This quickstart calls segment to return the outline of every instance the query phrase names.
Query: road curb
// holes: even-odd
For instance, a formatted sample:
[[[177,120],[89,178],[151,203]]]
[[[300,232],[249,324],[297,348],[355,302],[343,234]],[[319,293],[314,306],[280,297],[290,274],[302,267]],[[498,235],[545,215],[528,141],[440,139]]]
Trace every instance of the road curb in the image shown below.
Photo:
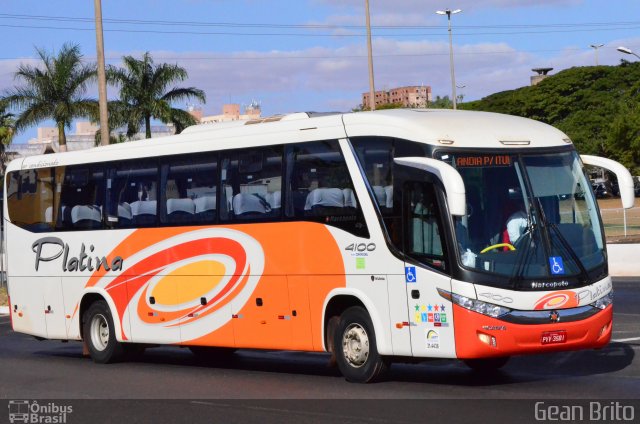
[[[0,315],[9,315],[9,307],[7,306],[0,306]]]

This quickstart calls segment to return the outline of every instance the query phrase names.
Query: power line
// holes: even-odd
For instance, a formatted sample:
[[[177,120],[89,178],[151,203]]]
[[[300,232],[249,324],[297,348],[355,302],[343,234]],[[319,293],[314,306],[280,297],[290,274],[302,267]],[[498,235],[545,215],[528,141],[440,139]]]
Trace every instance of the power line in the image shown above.
[[[111,19],[102,20],[106,23],[117,25],[135,25],[137,28],[105,28],[105,32],[198,35],[264,36],[289,37],[365,37],[365,27],[361,25],[295,24],[255,23],[150,20],[132,19]],[[612,31],[640,29],[640,21],[615,21],[611,22],[564,23],[546,24],[513,24],[491,25],[458,25],[459,29],[471,32],[458,32],[456,36],[506,35]],[[372,27],[378,31],[378,36],[395,37],[436,37],[443,36],[444,32],[426,33],[415,32],[387,33],[388,30],[411,31],[429,29],[442,29],[442,26],[412,25],[381,25]],[[14,14],[0,13],[0,19],[8,20],[83,23],[93,24],[94,19],[81,17]],[[168,27],[201,27],[260,29],[289,29],[295,32],[257,32],[219,31],[202,31],[183,29],[172,30],[164,29],[138,29],[140,25]],[[13,24],[0,24],[0,27],[77,31],[94,31],[93,25],[89,27]],[[312,32],[319,30],[330,30],[335,31],[330,33]],[[349,32],[334,33],[338,30],[345,30]],[[311,31],[311,33],[301,33],[300,30]]]
[[[358,25],[310,24],[291,24],[257,23],[216,22],[194,21],[178,21],[129,19],[105,18],[104,22],[117,24],[191,26],[235,27],[250,28],[283,28],[306,29],[365,29],[365,25]],[[525,29],[538,28],[607,27],[618,26],[635,28],[640,25],[640,21],[614,21],[612,22],[590,22],[568,23],[536,24],[511,24],[489,25],[456,25],[462,29]],[[80,17],[15,14],[0,13],[0,18],[9,19],[75,22],[93,23],[93,19]],[[372,29],[442,29],[443,25],[372,25]]]
[[[355,37],[365,37],[367,34],[315,34],[293,33],[276,33],[236,32],[223,32],[191,31],[147,30],[125,29],[109,29],[105,28],[104,32],[131,33],[170,34],[175,35],[179,34],[184,35],[221,35],[244,36],[282,36],[289,37],[293,36],[298,37],[328,37],[332,38]],[[456,33],[456,36],[502,35],[516,35],[539,34],[564,33],[593,32],[600,32],[617,31],[623,29],[640,29],[640,25],[635,27],[615,28],[610,27],[595,29],[575,29],[559,30],[537,31],[520,31],[498,32]],[[79,31],[94,31],[94,28],[63,27],[28,25],[22,25],[0,24],[0,27],[19,28],[62,30]],[[379,36],[394,37],[438,37],[447,35],[443,33],[409,33],[407,34],[379,34]]]

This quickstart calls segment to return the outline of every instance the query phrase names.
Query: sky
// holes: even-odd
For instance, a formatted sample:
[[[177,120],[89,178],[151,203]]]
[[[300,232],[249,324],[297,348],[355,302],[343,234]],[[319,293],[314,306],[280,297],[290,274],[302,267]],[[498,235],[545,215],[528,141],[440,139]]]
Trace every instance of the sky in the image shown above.
[[[189,78],[179,86],[193,86],[206,91],[207,103],[201,106],[205,115],[220,114],[224,103],[240,103],[243,107],[254,101],[260,102],[263,116],[300,111],[348,111],[361,104],[361,95],[369,90],[364,0],[102,0],[105,52],[107,64],[118,66],[124,54],[139,57],[148,50],[156,62],[176,63],[188,70]],[[409,85],[429,85],[434,96],[451,95],[447,18],[434,12],[449,8],[463,11],[451,16],[457,92],[465,101],[479,99],[496,92],[518,88],[530,84],[531,68],[554,67],[553,73],[576,66],[595,66],[596,50],[589,46],[603,44],[597,51],[599,65],[618,65],[623,58],[634,61],[635,57],[619,53],[615,47],[625,46],[640,54],[640,0],[370,0],[375,86],[377,90]],[[13,77],[19,63],[37,64],[35,47],[56,53],[64,43],[78,44],[87,62],[95,62],[96,54],[93,2],[88,0],[3,0],[0,12],[0,93],[22,83]],[[17,135],[14,142],[22,143],[35,136],[37,129],[31,128]],[[109,99],[117,96],[116,88],[108,87]],[[97,88],[91,87],[89,93],[97,98]],[[52,126],[52,122],[45,121],[40,126]],[[187,108],[187,102],[174,106]]]

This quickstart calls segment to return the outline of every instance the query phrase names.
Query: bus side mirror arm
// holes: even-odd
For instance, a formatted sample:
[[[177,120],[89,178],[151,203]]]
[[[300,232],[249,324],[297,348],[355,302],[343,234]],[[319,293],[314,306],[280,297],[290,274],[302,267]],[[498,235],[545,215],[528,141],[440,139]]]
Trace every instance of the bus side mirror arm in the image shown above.
[[[447,202],[449,210],[452,215],[462,216],[466,215],[466,194],[464,182],[461,176],[455,168],[444,162],[435,159],[422,157],[402,157],[394,159],[394,162],[400,165],[416,168],[428,172],[437,176],[444,186],[447,197]]]
[[[580,155],[581,159],[584,164],[603,168],[608,170],[615,174],[617,178],[623,209],[633,208],[635,200],[634,185],[633,179],[628,169],[621,164],[613,160],[591,155]]]

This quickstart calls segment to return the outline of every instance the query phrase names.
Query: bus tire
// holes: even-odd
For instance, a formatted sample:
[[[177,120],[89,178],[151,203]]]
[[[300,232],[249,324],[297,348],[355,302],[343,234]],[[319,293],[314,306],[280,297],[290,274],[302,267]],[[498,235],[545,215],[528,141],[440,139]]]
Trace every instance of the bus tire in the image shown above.
[[[507,363],[510,357],[506,357],[484,358],[471,359],[467,359],[463,362],[470,368],[475,371],[479,373],[491,373],[495,372],[501,368]]]
[[[91,357],[94,362],[103,364],[116,362],[123,358],[124,349],[121,343],[117,341],[111,312],[105,300],[99,300],[91,304],[83,316],[83,335]]]
[[[347,381],[361,383],[368,383],[380,378],[388,370],[389,362],[378,353],[374,329],[370,316],[365,309],[359,306],[354,306],[345,310],[340,317],[340,321],[334,334],[334,341],[333,345],[337,364],[340,371]]]

